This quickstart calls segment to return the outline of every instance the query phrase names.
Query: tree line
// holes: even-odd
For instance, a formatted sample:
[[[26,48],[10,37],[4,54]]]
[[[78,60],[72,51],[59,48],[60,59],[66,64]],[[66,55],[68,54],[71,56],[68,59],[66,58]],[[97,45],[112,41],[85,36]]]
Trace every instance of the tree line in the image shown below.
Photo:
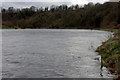
[[[112,3],[111,1],[109,4],[109,2],[102,4],[98,3],[94,4],[91,2],[87,4],[83,5],[85,6],[74,5],[68,6],[66,5],[62,5],[58,6],[52,5],[51,7],[39,8],[34,7],[36,6],[32,6],[29,8],[24,8],[20,9],[18,8],[10,7],[7,9],[2,8],[2,23],[3,27],[21,28],[55,28],[59,29],[60,28],[112,28],[118,24],[120,20],[119,13],[119,8],[118,10],[119,3],[115,2]]]

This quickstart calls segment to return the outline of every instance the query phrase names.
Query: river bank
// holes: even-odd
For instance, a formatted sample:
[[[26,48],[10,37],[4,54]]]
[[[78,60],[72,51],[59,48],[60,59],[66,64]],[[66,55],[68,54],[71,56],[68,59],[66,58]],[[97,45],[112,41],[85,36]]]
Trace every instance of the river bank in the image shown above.
[[[101,46],[97,48],[97,50],[95,51],[99,52],[102,57],[103,62],[102,65],[106,67],[110,70],[112,74],[119,75],[119,67],[120,63],[119,65],[120,50],[119,38],[118,35],[119,31],[117,29],[113,29],[111,30],[109,29],[104,31],[109,31],[114,32],[113,37],[112,37],[108,40],[105,42],[103,42]]]

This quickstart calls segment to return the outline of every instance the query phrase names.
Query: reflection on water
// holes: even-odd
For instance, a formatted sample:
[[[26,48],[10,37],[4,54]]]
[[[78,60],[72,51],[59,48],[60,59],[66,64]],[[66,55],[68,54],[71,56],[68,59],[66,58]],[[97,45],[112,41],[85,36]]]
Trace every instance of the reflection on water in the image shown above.
[[[3,30],[2,33],[2,40],[3,46],[2,44],[3,56],[3,64],[2,68],[3,72],[3,77],[8,78],[47,78],[45,77],[52,78],[102,78],[100,77],[106,78],[111,77],[111,76],[105,68],[104,68],[102,72],[101,73],[100,66],[99,57],[98,53],[94,52],[100,44],[108,38],[107,36],[111,35],[111,33],[102,31],[88,30],[61,30],[63,29],[55,30],[40,29],[42,30],[36,29],[31,29],[33,30],[28,29],[22,30],[23,29],[19,30]]]

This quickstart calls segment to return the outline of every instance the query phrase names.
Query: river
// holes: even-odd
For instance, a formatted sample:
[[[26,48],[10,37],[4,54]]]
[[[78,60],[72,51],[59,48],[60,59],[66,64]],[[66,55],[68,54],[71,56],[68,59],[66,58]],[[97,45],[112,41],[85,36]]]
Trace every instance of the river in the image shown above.
[[[3,78],[108,78],[112,77],[112,76],[109,71],[105,68],[104,67],[102,71],[100,68],[100,63],[99,59],[100,55],[99,56],[97,52],[94,51],[98,48],[97,47],[101,45],[101,43],[108,39],[112,34],[113,33],[103,31],[95,30],[84,30],[77,29],[79,30],[73,29],[24,29],[6,29],[2,30],[2,72]]]

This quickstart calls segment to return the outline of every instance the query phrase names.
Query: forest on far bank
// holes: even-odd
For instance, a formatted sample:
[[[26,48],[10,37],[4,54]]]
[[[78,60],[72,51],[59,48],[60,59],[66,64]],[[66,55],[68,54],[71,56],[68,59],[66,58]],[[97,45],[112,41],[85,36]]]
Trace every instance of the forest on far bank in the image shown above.
[[[29,28],[33,29],[32,28],[36,29],[36,28],[59,29],[67,29],[71,28],[76,29],[83,29],[102,28],[116,28],[117,25],[120,24],[120,13],[119,15],[120,9],[120,2],[107,2],[103,4],[98,3],[94,4],[91,2],[83,6],[82,7],[78,5],[74,5],[68,6],[64,4],[59,6],[52,5],[49,9],[49,7],[42,8],[37,8],[34,6],[29,7],[31,8],[24,8],[20,9],[12,7],[10,7],[7,9],[2,8],[2,24],[3,28],[23,28],[21,29]]]

